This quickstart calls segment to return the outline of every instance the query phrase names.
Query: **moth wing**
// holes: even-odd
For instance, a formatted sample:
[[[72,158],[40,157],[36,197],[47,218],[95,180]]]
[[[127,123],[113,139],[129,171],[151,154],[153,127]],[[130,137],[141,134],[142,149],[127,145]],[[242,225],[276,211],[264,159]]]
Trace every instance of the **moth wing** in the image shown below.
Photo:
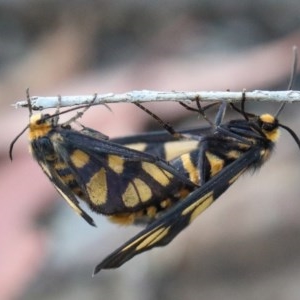
[[[70,145],[74,145],[73,147],[74,149],[78,148],[101,161],[104,162],[106,155],[110,155],[109,154],[117,156],[123,159],[128,162],[147,162],[153,164],[166,171],[172,174],[180,180],[186,184],[192,186],[196,186],[187,177],[179,172],[173,167],[170,165],[163,159],[157,156],[147,153],[128,148],[124,146],[114,143],[110,141],[100,139],[96,139],[90,136],[83,135],[75,131],[71,135],[67,134],[64,135],[64,140],[66,140],[65,146]]]
[[[76,197],[70,190],[61,180],[56,173],[52,168],[47,167],[47,163],[39,162],[44,172],[53,184],[54,185],[56,189],[63,198],[77,214],[86,220],[90,225],[95,226],[97,226],[96,225],[93,219],[80,207],[79,202]]]
[[[81,132],[61,130],[62,139],[56,145],[58,156],[71,171],[80,190],[84,195],[83,199],[87,201],[91,208],[99,213],[107,215],[112,215],[118,213],[128,213],[141,210],[150,203],[162,201],[164,200],[165,189],[180,184],[193,187],[197,186],[188,179],[184,174],[180,173],[173,167],[163,160],[153,155],[130,149],[106,140],[94,138],[93,136],[81,134]],[[74,194],[68,186],[64,185],[67,192]]]
[[[70,193],[68,189],[66,189],[66,186],[62,184],[55,184],[55,187],[56,189],[59,193],[75,212],[83,218],[84,218],[85,221],[91,225],[96,227],[96,225],[94,221],[90,216],[90,215],[85,212],[80,206],[78,201],[75,196],[71,193]]]
[[[201,213],[209,206],[250,166],[257,160],[260,154],[258,147],[253,147],[234,162],[226,167],[210,180],[190,194],[186,199],[180,202],[159,218],[153,222],[143,230],[108,256],[99,264],[95,267],[94,275],[103,269],[117,268],[138,254],[149,250],[155,247],[163,246],[169,243]]]
[[[202,128],[197,128],[186,130],[179,131],[177,132],[188,136],[186,139],[179,139],[173,136],[165,131],[155,131],[147,133],[111,139],[110,141],[120,144],[132,149],[149,153],[158,156],[164,160],[169,161],[183,154],[194,150],[199,148],[199,141],[201,137],[206,135],[212,132],[212,127],[206,127]]]

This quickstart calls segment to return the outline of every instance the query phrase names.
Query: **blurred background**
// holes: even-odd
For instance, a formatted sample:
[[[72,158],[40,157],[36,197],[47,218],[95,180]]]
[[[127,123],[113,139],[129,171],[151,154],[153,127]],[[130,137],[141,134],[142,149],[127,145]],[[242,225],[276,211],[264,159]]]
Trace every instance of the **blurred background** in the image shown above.
[[[58,195],[28,151],[26,134],[21,137],[15,146],[13,163],[8,158],[9,143],[28,123],[28,110],[12,108],[11,104],[25,98],[25,90],[28,86],[32,95],[49,96],[120,92],[143,89],[162,90],[230,90],[235,91],[259,89],[285,90],[289,79],[293,45],[300,45],[300,2],[293,0],[278,1],[246,0],[209,1],[201,0],[169,1],[144,0],[84,1],[7,0],[0,2],[0,101],[1,108],[0,179],[0,300],[103,299],[187,299],[300,299],[300,209],[299,194],[300,160],[299,150],[290,136],[284,131],[273,157],[258,173],[243,176],[210,208],[168,246],[142,254],[118,269],[102,272],[92,279],[93,266],[141,229],[132,227],[124,228],[108,223],[104,217],[92,215],[99,227],[91,228],[72,211]],[[142,132],[150,128],[160,128],[146,114],[129,104],[110,105],[112,112],[102,107],[90,108],[81,122],[112,137]],[[165,103],[150,106],[153,111],[176,128],[183,128],[190,123],[202,125],[197,115],[186,111],[177,104]],[[281,117],[281,122],[291,127],[300,135],[299,103],[287,106]],[[254,113],[276,112],[277,104],[247,103],[247,109]],[[298,79],[293,89],[300,89]]]

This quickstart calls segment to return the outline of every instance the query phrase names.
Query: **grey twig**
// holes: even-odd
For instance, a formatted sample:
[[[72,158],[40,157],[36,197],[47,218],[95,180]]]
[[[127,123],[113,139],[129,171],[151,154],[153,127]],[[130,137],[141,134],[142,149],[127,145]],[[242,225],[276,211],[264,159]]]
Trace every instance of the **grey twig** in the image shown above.
[[[171,91],[172,92],[158,91],[143,90],[139,91],[133,91],[120,94],[109,93],[107,94],[98,94],[94,104],[115,103],[123,102],[127,103],[136,102],[142,103],[147,102],[174,101],[179,101],[189,103],[196,100],[207,101],[219,101],[236,102],[241,100],[243,92],[219,91],[205,91],[193,92]],[[47,97],[37,96],[30,97],[32,109],[36,110],[40,110],[48,108],[64,107],[68,106],[83,105],[87,104],[94,99],[95,95],[79,95],[75,96],[61,96],[61,101],[59,105],[58,96]],[[300,102],[300,91],[287,90],[285,91],[269,91],[255,90],[245,92],[247,101],[287,102]],[[28,105],[27,100],[15,102],[15,107],[27,107]]]

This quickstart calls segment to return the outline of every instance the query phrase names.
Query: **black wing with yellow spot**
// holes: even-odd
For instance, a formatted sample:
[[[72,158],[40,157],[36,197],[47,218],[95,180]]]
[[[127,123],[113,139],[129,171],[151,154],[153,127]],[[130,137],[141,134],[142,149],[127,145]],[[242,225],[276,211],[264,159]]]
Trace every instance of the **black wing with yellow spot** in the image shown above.
[[[147,251],[155,247],[164,246],[170,242],[185,228],[202,212],[214,202],[245,170],[250,164],[256,162],[260,157],[260,149],[256,146],[246,153],[239,161],[237,160],[223,169],[221,172],[206,183],[200,188],[191,193],[184,201],[180,202],[163,215],[161,218],[156,220],[135,236],[119,248],[112,253],[99,264],[95,267],[94,274],[104,269],[118,268],[137,254]]]
[[[176,185],[181,184],[187,184],[193,187],[195,186],[183,175],[178,173],[176,169],[159,158],[149,154],[136,151],[111,142],[94,139],[88,136],[83,136],[77,132],[61,132],[64,142],[63,148],[58,151],[67,164],[75,175],[75,179],[80,185],[81,191],[85,191],[85,197],[89,198],[92,208],[104,214],[112,214],[120,212],[133,211],[137,211],[149,203],[161,198],[168,189],[173,190]]]
[[[94,223],[90,216],[80,208],[77,198],[86,202],[92,210],[105,215],[114,216],[114,221],[123,223],[146,222],[156,217],[156,212],[163,209],[160,203],[166,200],[164,195],[172,195],[173,191],[183,186],[191,190],[196,186],[186,176],[178,172],[173,166],[156,156],[131,149],[104,139],[96,138],[94,134],[88,134],[73,130],[69,125],[65,127],[54,123],[50,118],[45,119],[41,114],[40,118],[33,115],[30,130],[31,152],[54,185],[59,192],[75,211],[83,217],[89,223],[93,225]]]
[[[187,197],[178,202],[134,237],[103,260],[94,270],[94,275],[103,269],[117,268],[136,255],[152,248],[166,245],[171,241],[185,228],[202,212],[209,206],[234,182],[239,178],[241,174],[250,169],[255,169],[261,166],[269,157],[279,136],[279,126],[288,130],[294,138],[300,148],[300,141],[292,130],[278,123],[276,118],[268,114],[249,118],[245,113],[246,119],[236,120],[217,126],[213,134],[202,137],[198,152],[194,151],[183,155],[169,162],[173,165],[180,171],[187,174],[193,182],[195,177],[192,173],[198,175],[199,187],[194,189]]]

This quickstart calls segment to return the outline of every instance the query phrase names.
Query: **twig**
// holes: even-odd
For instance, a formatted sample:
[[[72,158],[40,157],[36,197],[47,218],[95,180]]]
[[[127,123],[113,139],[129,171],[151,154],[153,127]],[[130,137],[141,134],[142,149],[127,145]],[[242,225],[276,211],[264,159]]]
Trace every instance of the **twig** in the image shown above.
[[[174,91],[170,92],[142,90],[140,91],[133,91],[121,94],[116,94],[112,93],[106,94],[99,94],[94,102],[95,104],[114,103],[118,103],[123,102],[127,103],[136,102],[140,103],[147,102],[174,101],[179,101],[189,103],[198,100],[210,102],[213,101],[217,101],[236,102],[242,100],[242,92],[232,92],[228,91],[224,92],[202,91],[198,92],[180,92]],[[267,91],[255,90],[250,92],[246,92],[246,97],[247,101],[287,102],[291,103],[300,101],[300,91],[295,91],[291,90],[287,91]],[[40,110],[48,108],[56,108],[58,105],[58,96],[48,97],[32,96],[34,97],[30,97],[33,110]],[[62,107],[87,104],[94,99],[95,95],[62,96],[61,98],[60,107]],[[27,101],[19,101],[13,106],[18,107],[27,107],[28,105]]]

